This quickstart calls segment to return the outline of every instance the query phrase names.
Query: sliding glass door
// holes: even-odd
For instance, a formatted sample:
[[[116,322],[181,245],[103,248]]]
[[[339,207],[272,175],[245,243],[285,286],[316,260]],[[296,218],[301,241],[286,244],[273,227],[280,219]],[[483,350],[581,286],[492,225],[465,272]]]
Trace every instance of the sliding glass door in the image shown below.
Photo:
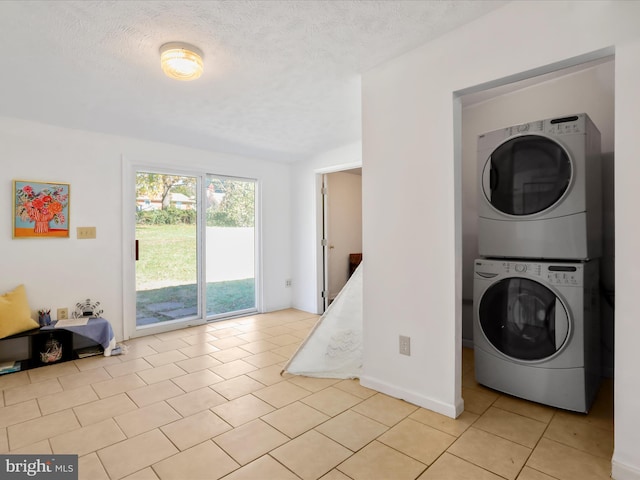
[[[216,317],[227,315],[232,312],[239,313],[256,309],[255,240],[255,180],[206,175],[206,199],[207,203],[206,218],[206,317]]]
[[[170,173],[136,169],[135,284],[136,330],[144,330],[153,327],[176,327],[188,322],[192,324],[256,311],[256,191],[256,181],[207,174],[175,175]]]
[[[136,172],[136,254],[137,260],[135,265],[136,283],[136,326],[154,325],[163,322],[174,322],[200,317],[200,310],[198,272],[199,260],[198,237],[198,212],[197,191],[200,180],[194,176],[174,175],[145,172]]]

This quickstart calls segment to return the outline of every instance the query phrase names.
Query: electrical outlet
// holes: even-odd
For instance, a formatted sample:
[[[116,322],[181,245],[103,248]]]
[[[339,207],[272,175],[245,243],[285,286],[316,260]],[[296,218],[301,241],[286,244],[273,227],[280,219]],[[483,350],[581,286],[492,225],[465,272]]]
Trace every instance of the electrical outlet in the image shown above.
[[[286,281],[285,279],[285,287],[291,287],[292,285],[292,281],[291,279],[287,279]]]
[[[95,239],[96,237],[96,227],[77,227],[77,238],[80,239]]]
[[[57,320],[61,320],[68,319],[68,308],[58,308],[57,311]]]
[[[403,355],[409,356],[411,355],[410,346],[410,337],[400,335],[399,338],[399,353]]]

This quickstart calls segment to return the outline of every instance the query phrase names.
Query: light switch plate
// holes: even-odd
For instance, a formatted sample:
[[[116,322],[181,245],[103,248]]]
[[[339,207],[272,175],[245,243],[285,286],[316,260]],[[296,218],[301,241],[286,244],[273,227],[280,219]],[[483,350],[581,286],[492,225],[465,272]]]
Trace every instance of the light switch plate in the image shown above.
[[[80,239],[95,239],[96,237],[96,227],[77,227],[77,238]]]

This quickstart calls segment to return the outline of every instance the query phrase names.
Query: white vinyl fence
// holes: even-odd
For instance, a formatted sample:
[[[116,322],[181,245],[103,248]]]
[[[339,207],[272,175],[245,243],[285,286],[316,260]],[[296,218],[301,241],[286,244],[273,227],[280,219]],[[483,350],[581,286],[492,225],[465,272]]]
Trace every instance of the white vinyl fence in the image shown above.
[[[255,235],[253,227],[207,227],[206,234],[206,283],[251,278],[255,277]]]

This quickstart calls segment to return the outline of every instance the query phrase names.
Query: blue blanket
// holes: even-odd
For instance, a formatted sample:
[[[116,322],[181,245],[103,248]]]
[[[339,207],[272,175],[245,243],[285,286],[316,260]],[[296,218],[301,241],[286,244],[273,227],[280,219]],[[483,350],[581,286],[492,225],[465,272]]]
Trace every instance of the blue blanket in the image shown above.
[[[90,318],[86,325],[79,326],[59,327],[90,339],[101,345],[104,350],[104,356],[110,356],[113,349],[116,345],[115,338],[111,325],[105,318]],[[54,329],[57,321],[40,329],[44,331]]]

